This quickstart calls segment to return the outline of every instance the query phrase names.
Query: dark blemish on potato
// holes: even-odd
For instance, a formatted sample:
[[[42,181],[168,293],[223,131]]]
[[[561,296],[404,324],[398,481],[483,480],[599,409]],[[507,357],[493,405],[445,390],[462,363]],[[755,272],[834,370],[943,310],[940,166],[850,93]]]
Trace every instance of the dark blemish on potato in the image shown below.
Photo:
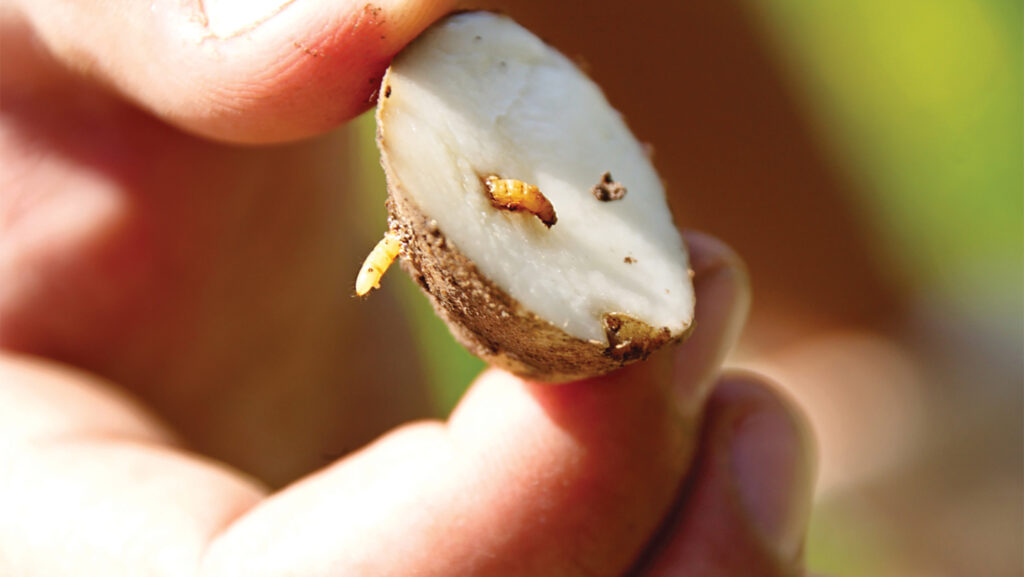
[[[636,262],[636,260],[630,256],[626,256],[623,260],[624,263],[628,264],[632,264]]]
[[[416,283],[424,290],[428,292],[430,291],[430,287],[429,283],[426,278],[424,274],[420,274],[416,276]]]
[[[384,98],[389,98],[392,90],[390,85],[386,85],[384,93]]]
[[[671,331],[666,327],[656,328],[625,313],[606,313],[602,319],[609,345],[604,354],[620,362],[625,362],[644,359],[652,352],[671,340]]]
[[[602,176],[600,182],[591,189],[592,194],[600,201],[605,202],[618,200],[624,197],[628,190],[622,185],[614,180],[609,172],[605,172]]]
[[[476,41],[480,41],[482,40],[482,36],[478,35],[475,35],[473,40]]]
[[[490,175],[482,179],[489,201],[496,208],[513,212],[523,210],[537,216],[548,229],[558,221],[553,205],[536,186],[514,179],[503,179],[495,175]]]

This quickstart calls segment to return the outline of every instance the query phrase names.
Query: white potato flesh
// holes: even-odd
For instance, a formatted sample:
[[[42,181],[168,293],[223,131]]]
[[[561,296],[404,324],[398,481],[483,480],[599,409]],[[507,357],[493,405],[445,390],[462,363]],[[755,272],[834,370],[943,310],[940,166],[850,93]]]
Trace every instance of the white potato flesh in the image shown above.
[[[692,323],[694,297],[685,248],[669,212],[661,182],[643,148],[595,84],[562,55],[507,17],[480,12],[457,15],[435,26],[396,59],[387,77],[379,113],[384,157],[395,183],[463,254],[473,261],[484,275],[530,311],[576,338],[607,343],[603,318],[606,313],[623,313],[657,328],[666,327],[676,337]],[[497,209],[491,205],[483,181],[489,174],[536,185],[555,207],[557,223],[549,228],[532,214]],[[622,199],[602,202],[591,191],[607,171],[629,191]]]

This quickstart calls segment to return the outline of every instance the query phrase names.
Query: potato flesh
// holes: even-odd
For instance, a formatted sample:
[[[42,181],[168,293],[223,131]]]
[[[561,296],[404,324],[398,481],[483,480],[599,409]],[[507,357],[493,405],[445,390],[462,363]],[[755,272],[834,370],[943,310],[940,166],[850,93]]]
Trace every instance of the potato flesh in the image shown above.
[[[563,56],[508,18],[485,12],[454,16],[429,31],[396,59],[385,82],[379,118],[382,125],[382,151],[393,178],[424,214],[435,220],[443,234],[493,282],[530,311],[576,338],[607,343],[603,318],[608,313],[624,313],[656,328],[667,327],[673,336],[681,334],[692,322],[694,300],[685,249],[671,219],[660,180],[644,151],[595,84]],[[533,215],[503,211],[490,205],[483,180],[492,175],[536,185],[557,210],[558,222],[549,229]],[[591,191],[607,171],[629,191],[623,199],[599,202]]]

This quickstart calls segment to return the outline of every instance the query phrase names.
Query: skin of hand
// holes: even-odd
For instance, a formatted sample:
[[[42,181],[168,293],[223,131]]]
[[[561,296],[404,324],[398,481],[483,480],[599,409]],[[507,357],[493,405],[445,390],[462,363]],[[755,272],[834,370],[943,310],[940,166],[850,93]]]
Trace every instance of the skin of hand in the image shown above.
[[[324,468],[291,456],[308,446],[363,444],[371,432],[425,413],[415,375],[355,375],[332,353],[347,342],[347,327],[360,323],[345,305],[353,266],[340,266],[336,247],[352,240],[339,230],[340,194],[320,193],[338,147],[324,134],[368,107],[385,66],[396,51],[453,6],[443,2],[294,0],[278,7],[259,2],[65,2],[50,0],[0,3],[0,163],[0,386],[0,575],[381,575],[594,576],[799,575],[814,470],[809,437],[799,413],[762,380],[752,375],[721,375],[721,362],[739,334],[750,298],[745,271],[736,254],[710,237],[688,232],[698,298],[697,329],[687,344],[605,377],[557,386],[530,383],[491,369],[479,377],[447,422],[412,421]],[[287,420],[276,422],[258,408],[283,405]]]

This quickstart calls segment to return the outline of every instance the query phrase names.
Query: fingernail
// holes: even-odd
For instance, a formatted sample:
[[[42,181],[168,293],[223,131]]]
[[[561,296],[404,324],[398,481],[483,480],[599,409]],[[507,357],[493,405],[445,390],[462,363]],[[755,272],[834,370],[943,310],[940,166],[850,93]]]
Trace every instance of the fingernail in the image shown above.
[[[755,529],[766,545],[778,554],[783,561],[792,561],[801,554],[809,516],[813,474],[811,461],[801,430],[790,415],[781,406],[763,405],[739,418],[731,442],[731,462],[743,504]]]

